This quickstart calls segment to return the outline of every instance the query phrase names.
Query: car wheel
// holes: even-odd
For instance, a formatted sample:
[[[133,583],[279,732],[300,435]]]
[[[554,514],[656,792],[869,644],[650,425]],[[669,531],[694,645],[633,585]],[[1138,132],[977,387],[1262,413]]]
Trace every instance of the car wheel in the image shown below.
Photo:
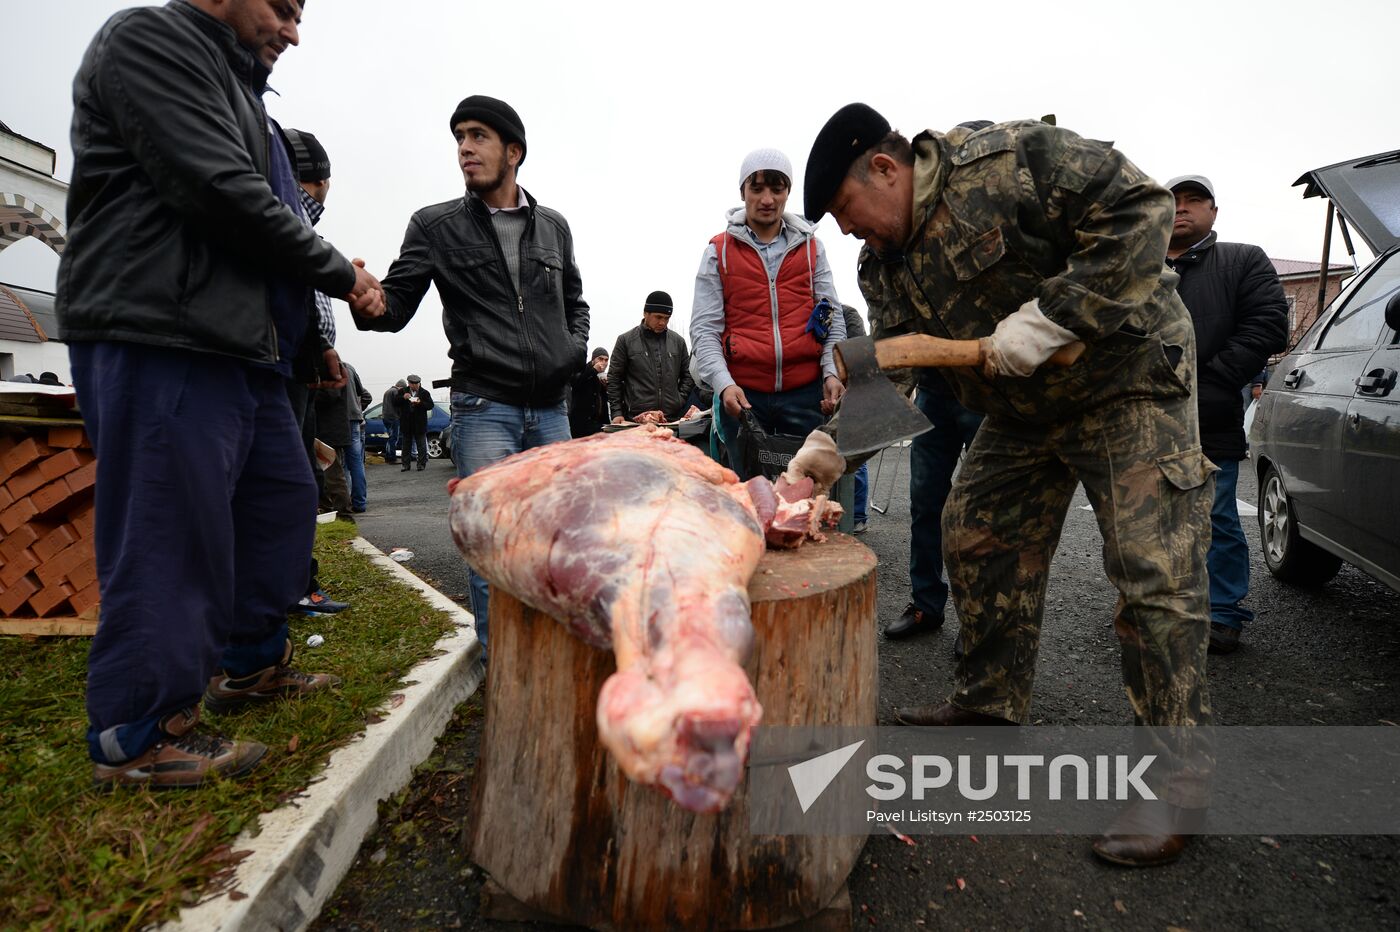
[[[1287,583],[1310,587],[1321,586],[1337,575],[1343,560],[1300,537],[1289,498],[1278,470],[1272,465],[1266,469],[1260,488],[1258,509],[1263,553],[1267,567],[1273,576]]]
[[[429,457],[435,459],[444,457],[446,453],[440,434],[429,435],[427,444]]]

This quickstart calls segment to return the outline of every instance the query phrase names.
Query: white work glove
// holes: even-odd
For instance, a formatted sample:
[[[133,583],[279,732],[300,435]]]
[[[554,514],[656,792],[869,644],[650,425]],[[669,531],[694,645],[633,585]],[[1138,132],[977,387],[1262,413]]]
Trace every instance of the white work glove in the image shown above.
[[[985,339],[984,373],[989,377],[1004,376],[1026,377],[1031,374],[1060,348],[1076,341],[1078,337],[1071,331],[1049,320],[1040,309],[1037,300],[1033,299],[999,322],[993,335]]]
[[[818,429],[811,432],[802,446],[790,461],[783,475],[791,485],[806,477],[812,477],[814,484],[814,494],[825,494],[845,471],[846,461],[839,453],[835,442],[831,435]]]

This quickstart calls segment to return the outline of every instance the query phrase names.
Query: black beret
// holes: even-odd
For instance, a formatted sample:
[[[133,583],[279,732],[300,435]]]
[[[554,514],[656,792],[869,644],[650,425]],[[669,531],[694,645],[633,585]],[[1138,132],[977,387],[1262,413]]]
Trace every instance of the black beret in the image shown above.
[[[506,143],[514,142],[520,145],[522,151],[520,165],[525,160],[526,142],[523,124],[515,110],[505,102],[495,98],[483,95],[473,95],[462,100],[453,113],[450,122],[449,128],[454,131],[458,124],[467,120],[477,120],[491,127],[498,132]]]
[[[304,182],[319,182],[331,177],[330,162],[326,151],[313,134],[295,129],[286,129],[284,132],[292,148],[295,157],[298,180]]]
[[[648,295],[644,305],[644,312],[672,314],[674,309],[672,298],[669,294],[663,291],[654,291]]]
[[[892,130],[888,121],[876,111],[864,103],[852,103],[838,110],[820,130],[808,156],[804,182],[804,216],[814,223],[826,213],[831,200],[844,180],[851,166],[859,156],[879,143]]]

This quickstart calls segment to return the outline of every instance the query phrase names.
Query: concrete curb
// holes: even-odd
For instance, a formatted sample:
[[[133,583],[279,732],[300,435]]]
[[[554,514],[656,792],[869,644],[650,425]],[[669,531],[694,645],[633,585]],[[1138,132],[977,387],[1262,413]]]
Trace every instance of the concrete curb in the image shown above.
[[[165,930],[301,930],[311,923],[348,871],[359,848],[377,822],[377,804],[410,782],[414,768],[431,754],[455,707],[476,691],[485,676],[471,614],[359,537],[351,544],[462,625],[434,645],[442,654],[424,661],[407,673],[402,705],[386,713],[383,721],[367,726],[363,735],[332,754],[323,775],[294,801],[260,817],[256,837],[245,831],[233,844],[234,850],[252,850],[234,875],[238,900],[225,893],[181,912],[178,920],[164,925]]]

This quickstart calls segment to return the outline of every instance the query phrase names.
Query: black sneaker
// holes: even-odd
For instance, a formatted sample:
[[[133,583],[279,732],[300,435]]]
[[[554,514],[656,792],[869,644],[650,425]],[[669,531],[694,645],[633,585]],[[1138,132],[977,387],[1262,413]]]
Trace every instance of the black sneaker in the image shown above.
[[[108,790],[123,786],[147,786],[153,789],[172,789],[197,787],[216,777],[235,777],[252,770],[266,753],[266,745],[252,741],[234,741],[195,729],[199,716],[199,708],[191,708],[169,715],[159,724],[165,737],[138,757],[120,764],[94,764],[93,784],[99,789]]]
[[[252,703],[263,702],[281,698],[297,698],[318,691],[338,686],[343,681],[336,675],[304,673],[289,666],[293,653],[292,644],[288,640],[283,659],[280,663],[243,677],[234,678],[222,673],[216,674],[210,681],[203,698],[205,708],[214,713],[223,714]]]
[[[1208,652],[1214,654],[1229,654],[1238,649],[1240,642],[1241,630],[1219,622],[1211,622],[1210,629]]]

